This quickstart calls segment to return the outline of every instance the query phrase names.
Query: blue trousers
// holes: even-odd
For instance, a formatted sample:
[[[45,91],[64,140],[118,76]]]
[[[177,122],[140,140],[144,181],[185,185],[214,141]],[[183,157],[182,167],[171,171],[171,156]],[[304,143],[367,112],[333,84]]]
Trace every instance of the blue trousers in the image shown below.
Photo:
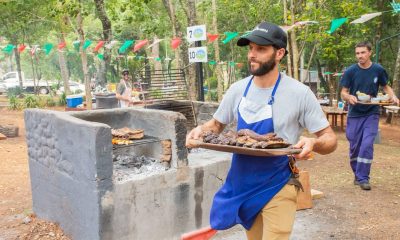
[[[369,116],[361,117],[350,117],[347,119],[346,136],[350,144],[350,149],[349,154],[351,167],[355,176],[355,179],[361,183],[369,182],[369,176],[372,162],[373,158],[373,144],[378,131],[379,119],[379,115],[375,114]]]

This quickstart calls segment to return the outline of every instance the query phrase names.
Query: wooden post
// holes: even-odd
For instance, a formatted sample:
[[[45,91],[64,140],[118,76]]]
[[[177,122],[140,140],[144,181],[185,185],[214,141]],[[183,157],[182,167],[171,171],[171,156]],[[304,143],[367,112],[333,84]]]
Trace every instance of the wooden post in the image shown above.
[[[300,171],[299,176],[299,180],[303,186],[304,192],[300,189],[298,193],[297,200],[297,210],[309,209],[312,208],[312,200],[310,182],[309,175],[308,171]]]

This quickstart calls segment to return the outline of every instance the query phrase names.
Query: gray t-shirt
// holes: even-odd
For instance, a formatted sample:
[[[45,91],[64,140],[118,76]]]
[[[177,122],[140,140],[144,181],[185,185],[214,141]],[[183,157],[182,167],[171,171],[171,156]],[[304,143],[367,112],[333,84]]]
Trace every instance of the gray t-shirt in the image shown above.
[[[329,123],[326,118],[319,103],[310,88],[298,81],[281,73],[281,81],[276,91],[272,108],[274,128],[275,133],[290,143],[295,145],[302,133],[303,129],[307,129],[310,133],[315,133],[329,126]],[[228,89],[223,99],[213,117],[218,121],[224,124],[228,124],[237,121],[237,110],[247,85],[251,78],[250,76],[235,83]],[[257,104],[268,104],[273,88],[259,88],[252,82],[247,94],[246,99]]]

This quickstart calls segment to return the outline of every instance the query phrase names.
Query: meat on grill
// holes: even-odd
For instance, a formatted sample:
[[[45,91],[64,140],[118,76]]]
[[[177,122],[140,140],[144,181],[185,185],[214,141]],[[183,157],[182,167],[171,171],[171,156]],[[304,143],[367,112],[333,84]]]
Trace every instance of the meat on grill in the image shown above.
[[[144,136],[144,130],[142,129],[132,129],[125,127],[124,128],[116,129],[111,129],[111,133],[114,138],[123,139],[142,139]]]
[[[208,143],[226,145],[240,146],[252,148],[264,148],[262,149],[271,148],[282,148],[290,146],[290,144],[286,142],[282,137],[278,137],[276,133],[270,133],[263,135],[258,134],[253,131],[249,129],[240,129],[237,133],[232,131],[226,132],[219,134],[213,133],[215,132],[209,131],[203,132],[202,136],[203,138],[203,142]]]

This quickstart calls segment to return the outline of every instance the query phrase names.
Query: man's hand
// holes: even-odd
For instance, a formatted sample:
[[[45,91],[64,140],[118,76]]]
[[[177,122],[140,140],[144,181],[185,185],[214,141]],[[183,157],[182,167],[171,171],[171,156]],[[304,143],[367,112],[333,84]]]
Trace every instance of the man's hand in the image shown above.
[[[399,99],[394,95],[393,95],[390,100],[391,102],[397,104],[395,105],[399,105]]]
[[[348,95],[348,97],[347,102],[352,105],[353,105],[357,104],[358,100],[356,96],[350,95]]]
[[[311,152],[313,151],[314,146],[316,142],[316,140],[315,138],[311,138],[305,137],[302,136],[298,142],[292,147],[297,148],[301,148],[302,150],[299,154],[293,155],[296,159],[297,160],[306,160],[311,156]]]
[[[196,128],[192,129],[189,133],[186,138],[186,147],[189,148],[193,148],[197,146],[190,144],[190,139],[194,139],[196,140],[200,139],[201,133],[202,135],[202,130],[201,126],[197,126]]]

